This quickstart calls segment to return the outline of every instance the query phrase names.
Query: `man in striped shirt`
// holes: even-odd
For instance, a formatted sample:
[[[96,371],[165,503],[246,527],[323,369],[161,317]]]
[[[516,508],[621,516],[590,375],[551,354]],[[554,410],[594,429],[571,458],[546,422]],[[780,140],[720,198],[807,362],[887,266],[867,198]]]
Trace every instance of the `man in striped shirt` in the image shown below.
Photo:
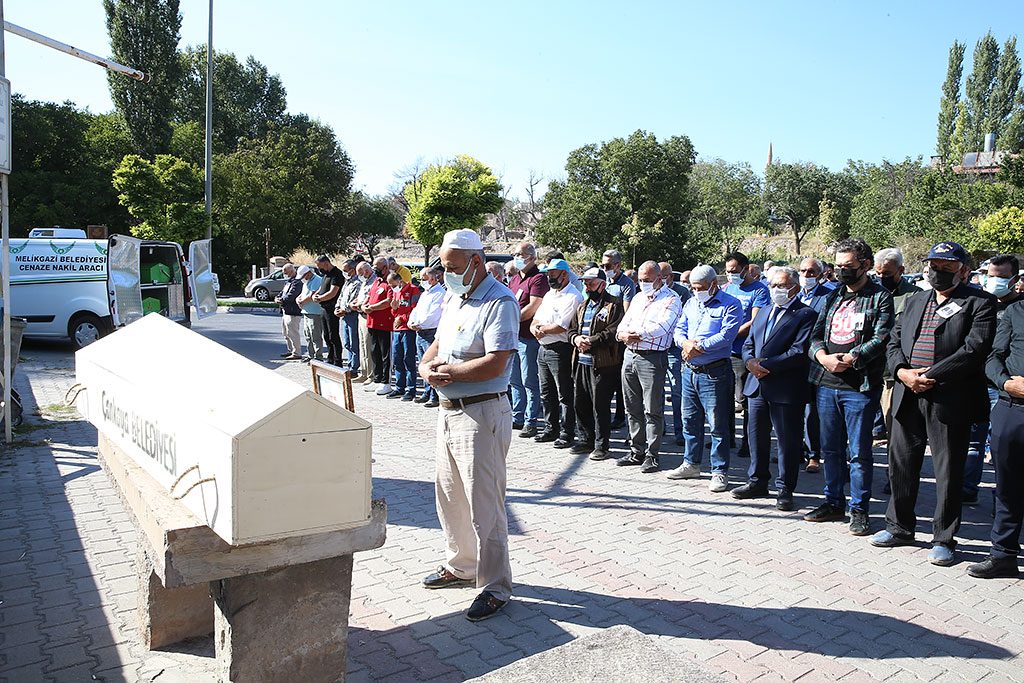
[[[668,349],[671,345],[674,328],[681,313],[680,298],[664,283],[659,265],[654,261],[646,261],[641,265],[638,275],[640,292],[635,296],[618,327],[617,338],[627,346],[621,373],[624,400],[628,421],[630,440],[630,454],[615,461],[618,466],[641,465],[641,472],[650,473],[659,470],[658,462],[664,423],[664,386],[668,365]]]

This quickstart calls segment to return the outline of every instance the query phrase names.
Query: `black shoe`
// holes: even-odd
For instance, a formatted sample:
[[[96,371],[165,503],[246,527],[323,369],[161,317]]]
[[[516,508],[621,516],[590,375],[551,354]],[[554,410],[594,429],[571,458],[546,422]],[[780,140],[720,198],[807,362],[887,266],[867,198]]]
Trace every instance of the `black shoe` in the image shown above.
[[[558,437],[552,444],[553,447],[557,449],[562,449],[571,448],[575,444],[575,440],[570,440],[562,437]]]
[[[589,459],[595,461],[600,461],[608,459],[610,456],[608,449],[604,447],[598,447],[590,454]]]
[[[978,492],[970,493],[962,493],[962,505],[971,506],[973,507],[978,505]]]
[[[990,556],[983,561],[979,563],[972,564],[967,567],[967,573],[973,577],[985,579],[996,578],[1017,578],[1019,575],[1019,571],[1016,557],[1004,558],[998,558]]]
[[[641,458],[633,455],[629,455],[616,459],[616,466],[636,466],[640,465],[645,461]]]
[[[396,399],[404,397],[404,391],[396,389],[387,394],[386,397],[388,399]]]
[[[493,616],[505,606],[509,603],[506,601],[499,600],[487,591],[483,591],[473,602],[471,606],[466,613],[466,618],[473,622],[484,620]]]
[[[683,435],[677,435],[675,438],[675,444],[678,446],[685,446],[685,440]]]
[[[829,503],[825,502],[804,516],[804,520],[812,522],[821,522],[842,520],[846,518],[844,507],[835,506]]]
[[[535,441],[538,443],[554,442],[558,440],[558,436],[557,433],[550,433],[546,432],[540,434],[535,437]]]
[[[429,395],[427,394],[423,394],[418,397],[414,399],[414,402],[420,404],[425,403],[429,401]]]
[[[849,530],[852,535],[859,536],[865,536],[870,534],[870,521],[867,513],[860,510],[850,509],[850,521]]]
[[[640,472],[645,473],[651,473],[656,472],[660,469],[658,459],[652,456],[647,456],[643,461]]]
[[[576,442],[576,443],[572,445],[569,451],[572,454],[578,454],[591,453],[594,449],[594,445],[591,443]]]
[[[427,408],[437,408],[440,404],[438,398],[432,398],[426,403],[422,405]]]
[[[429,575],[423,579],[422,584],[425,588],[434,589],[459,586],[472,585],[475,581],[471,579],[463,579],[458,577],[443,566],[440,566],[435,573]]]
[[[776,508],[781,511],[791,511],[794,509],[793,496],[792,492],[785,489],[783,489],[778,492],[777,499]]]
[[[524,423],[520,422],[513,422],[512,426],[513,430],[518,431],[523,429],[524,425]]]
[[[891,495],[891,485],[889,481],[887,480],[884,485],[882,490],[883,494],[887,495]]]
[[[417,401],[418,399],[416,395],[414,394],[407,393],[403,395],[402,400],[405,401]]]
[[[626,425],[626,420],[624,417],[620,418],[616,417],[610,424],[610,428],[614,430],[620,429]]]
[[[748,459],[750,456],[749,448],[745,445],[739,449],[736,453],[736,457],[741,458]]]
[[[527,425],[522,428],[519,434],[519,438],[531,438],[536,437],[537,431],[536,427],[532,425]]]
[[[768,496],[768,486],[751,481],[731,491],[732,497],[736,499],[749,499]]]

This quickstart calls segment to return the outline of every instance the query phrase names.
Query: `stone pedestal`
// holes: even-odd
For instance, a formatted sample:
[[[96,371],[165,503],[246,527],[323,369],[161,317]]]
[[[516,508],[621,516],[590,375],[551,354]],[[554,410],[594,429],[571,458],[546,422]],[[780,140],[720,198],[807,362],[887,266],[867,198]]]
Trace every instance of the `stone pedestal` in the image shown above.
[[[150,650],[160,648],[187,638],[204,636],[214,632],[214,621],[209,584],[197,584],[166,589],[141,546],[137,551],[137,572],[139,588],[137,613],[143,642]]]

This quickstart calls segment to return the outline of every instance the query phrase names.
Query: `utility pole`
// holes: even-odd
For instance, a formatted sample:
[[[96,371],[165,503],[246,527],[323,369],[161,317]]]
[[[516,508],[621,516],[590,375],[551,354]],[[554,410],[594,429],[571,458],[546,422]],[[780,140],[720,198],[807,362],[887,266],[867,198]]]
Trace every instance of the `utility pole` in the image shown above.
[[[207,57],[206,94],[206,130],[205,153],[205,207],[207,215],[207,226],[206,239],[212,238],[212,132],[213,86],[213,0],[209,0],[209,11]]]

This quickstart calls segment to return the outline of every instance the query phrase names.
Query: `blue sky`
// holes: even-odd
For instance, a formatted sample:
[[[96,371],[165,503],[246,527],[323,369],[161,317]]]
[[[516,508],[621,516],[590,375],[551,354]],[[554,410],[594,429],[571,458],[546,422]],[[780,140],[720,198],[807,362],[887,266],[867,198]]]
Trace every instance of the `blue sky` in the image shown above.
[[[701,156],[748,162],[762,171],[771,140],[776,159],[813,161],[838,170],[851,158],[876,162],[934,153],[937,110],[950,46],[955,38],[968,44],[967,69],[975,42],[991,28],[1000,44],[1024,24],[1024,3],[1001,1],[976,5],[960,2],[597,2],[395,2],[215,0],[215,49],[256,57],[284,80],[290,112],[305,112],[331,125],[357,166],[356,185],[372,193],[384,192],[393,181],[393,172],[420,157],[429,162],[465,152],[489,164],[520,197],[530,168],[546,178],[562,177],[567,153],[582,145],[628,135],[640,127],[661,137],[688,134]],[[6,67],[14,91],[36,100],[70,100],[97,113],[112,109],[103,69],[7,34]],[[5,0],[6,20],[101,55],[110,54],[101,0]],[[181,0],[182,46],[206,41],[207,0]]]

